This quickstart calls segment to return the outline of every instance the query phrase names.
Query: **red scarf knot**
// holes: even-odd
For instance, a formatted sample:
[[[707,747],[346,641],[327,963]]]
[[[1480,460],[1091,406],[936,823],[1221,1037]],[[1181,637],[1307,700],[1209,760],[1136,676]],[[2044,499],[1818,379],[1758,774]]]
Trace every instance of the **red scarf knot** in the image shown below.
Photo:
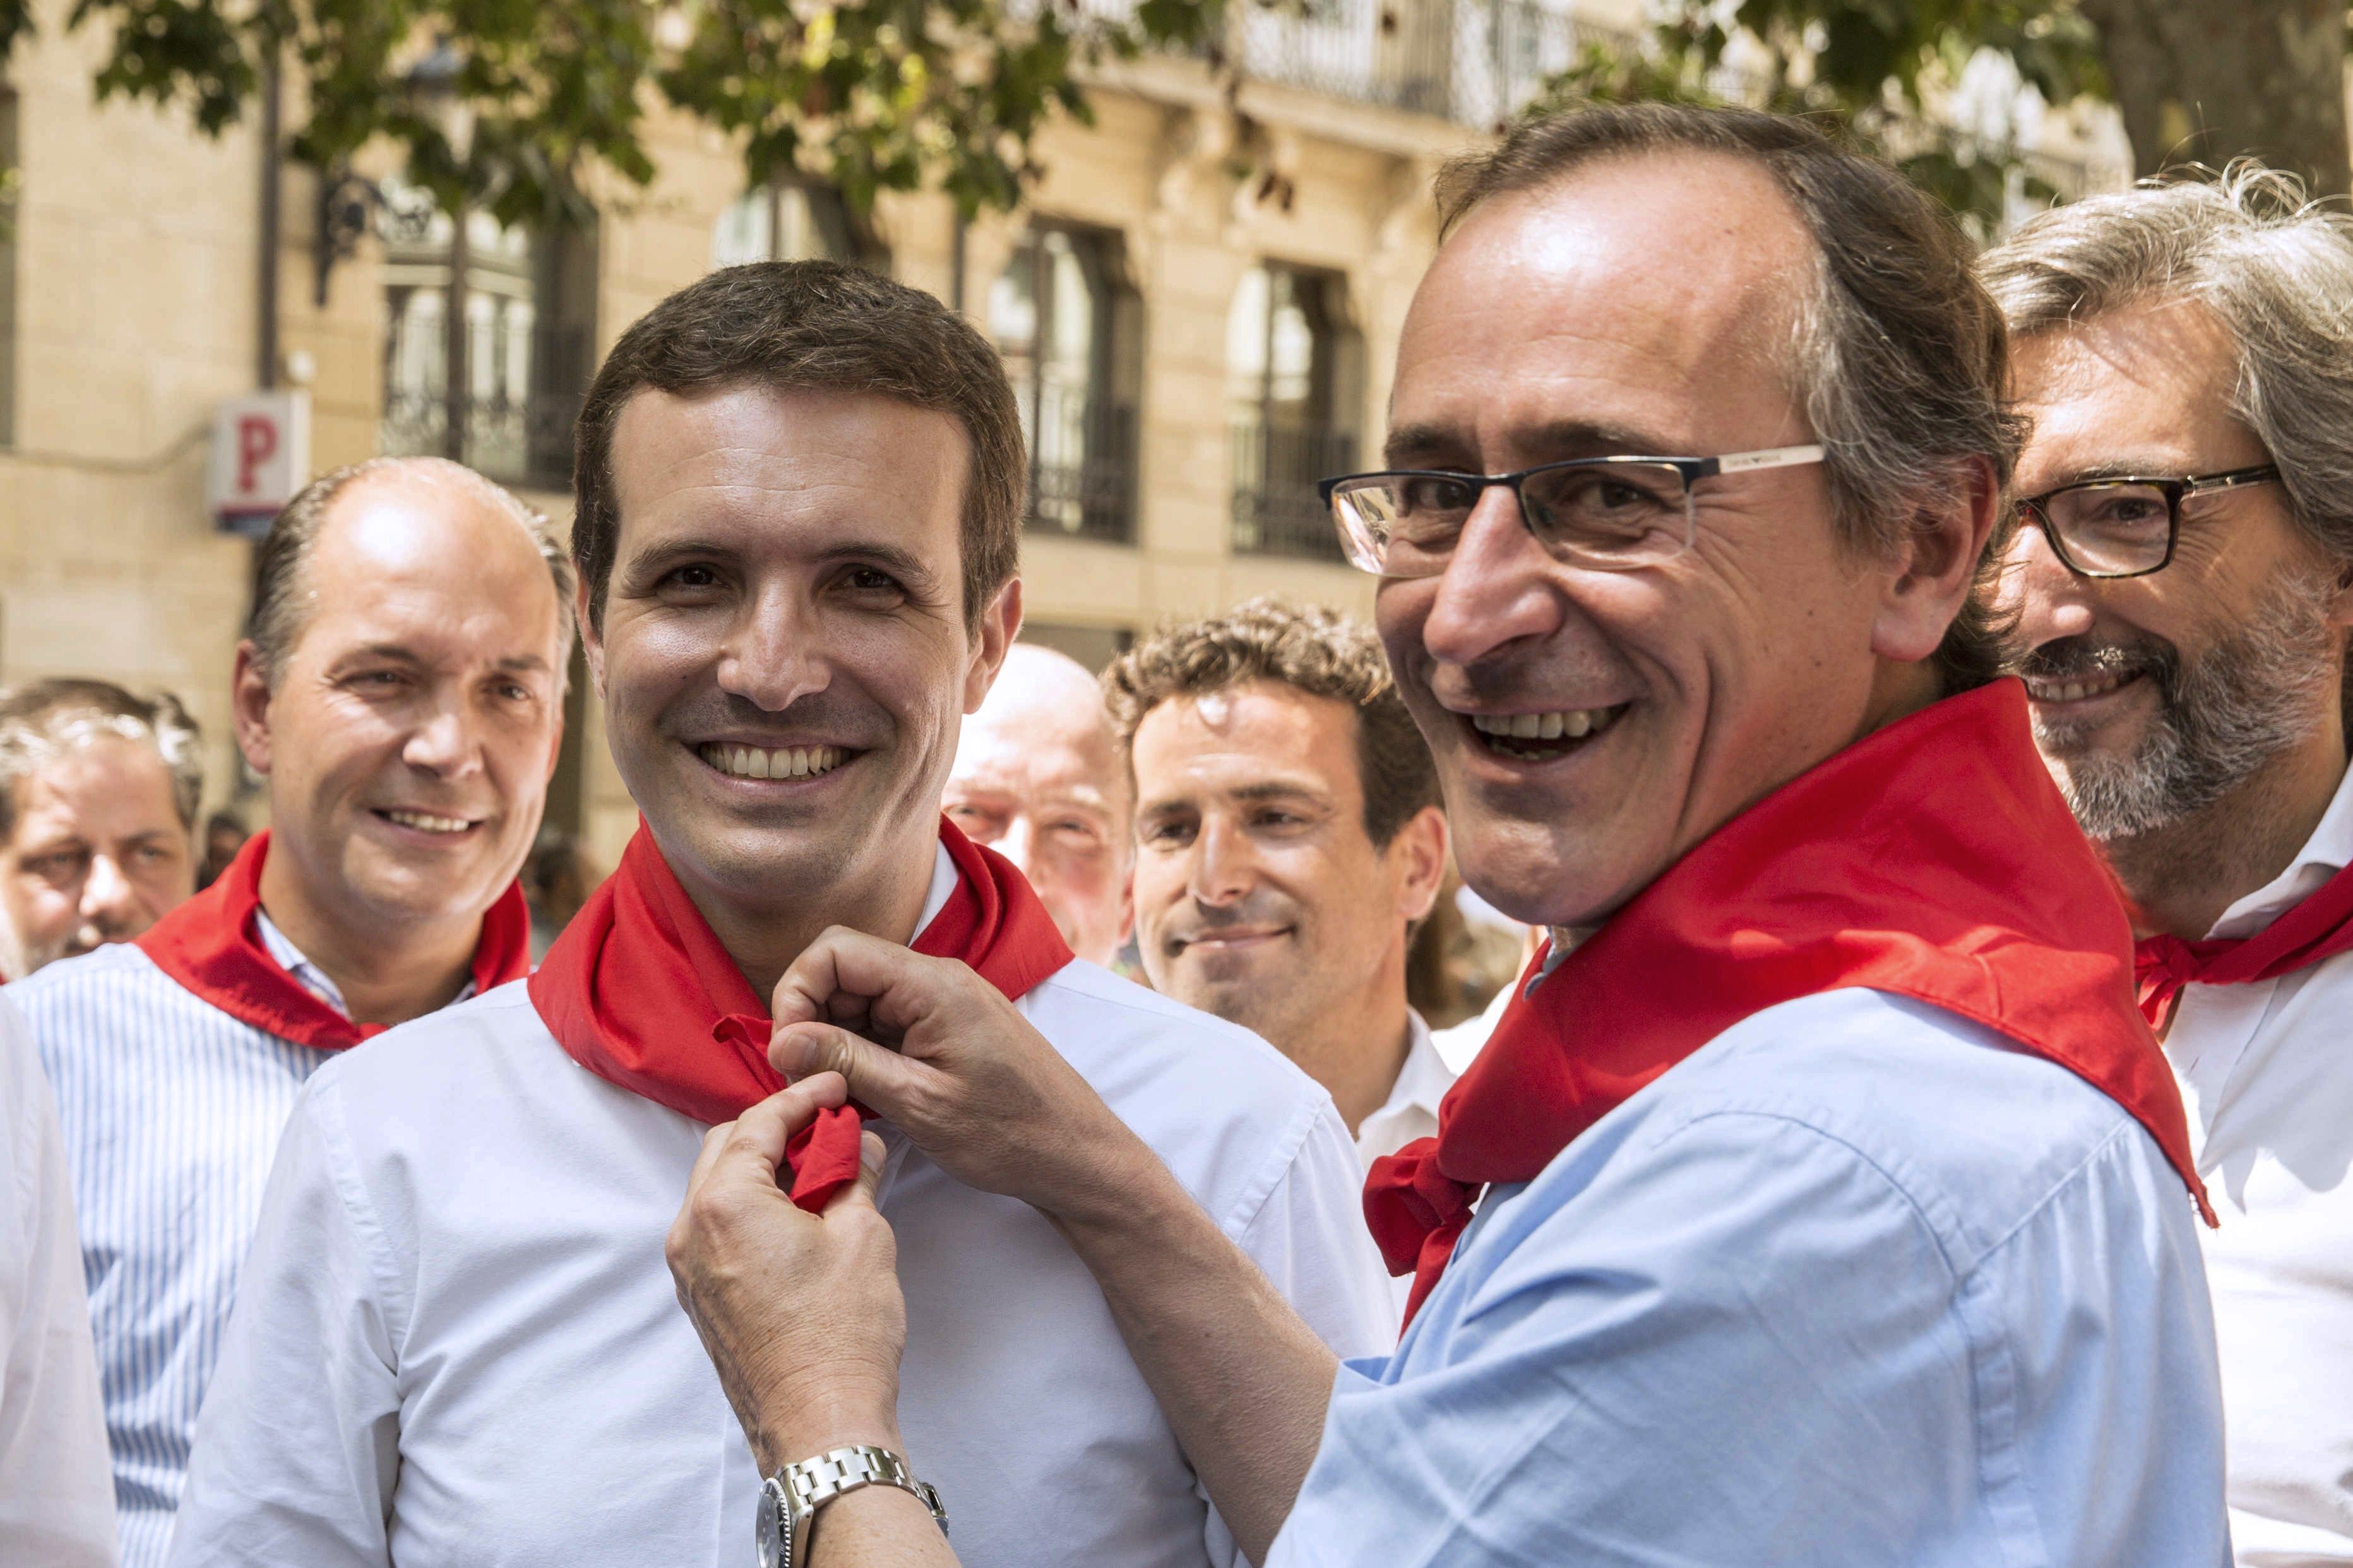
[[[547,952],[529,988],[534,1006],[554,1037],[580,1065],[606,1079],[708,1125],[729,1121],[784,1086],[767,1060],[773,1017],[689,898],[642,820],[615,874],[598,888]],[[1015,1000],[1071,962],[1072,955],[1020,871],[993,851],[974,845],[943,817],[939,833],[958,876],[945,905],[911,945],[918,953],[960,960]],[[821,1112],[794,1136],[786,1149],[794,1203],[813,1213],[858,1175],[862,1118],[853,1104]]]
[[[2192,984],[2217,985],[2269,981],[2322,962],[2353,948],[2353,867],[2336,871],[2326,883],[2255,934],[2242,939],[2212,938],[2189,942],[2164,932],[2142,939],[2136,946],[2136,976],[2142,1012],[2153,1028],[2163,1026],[2184,986]]]
[[[304,987],[270,954],[258,934],[259,885],[271,835],[267,829],[250,837],[214,883],[169,912],[135,942],[157,967],[194,994],[240,1022],[290,1043],[325,1050],[345,1049],[385,1031],[386,1025],[354,1022]],[[529,912],[519,883],[510,883],[483,915],[470,972],[478,994],[529,974]]]
[[[1364,1207],[1368,1226],[1392,1275],[1416,1274],[1407,1310],[1409,1319],[1418,1309],[1470,1220],[1480,1186],[1449,1178],[1438,1166],[1439,1140],[1428,1136],[1411,1141],[1393,1154],[1376,1159],[1369,1173]]]
[[[1936,703],[1859,742],[1758,802],[1686,854],[1546,974],[1543,953],[1529,966],[1485,1047],[1441,1103],[1439,1137],[1376,1164],[1366,1184],[1366,1215],[1394,1272],[1416,1271],[1409,1321],[1446,1267],[1475,1197],[1488,1184],[1532,1181],[1570,1142],[1643,1087],[1744,1019],[1784,1002],[1847,987],[1911,997],[1974,1022],[2072,1071],[2108,1095],[2148,1131],[2211,1225],[2213,1217],[2190,1159],[2186,1120],[2170,1070],[2136,1005],[2131,931],[2109,874],[2073,821],[2031,741],[2023,687],[2008,679]]]

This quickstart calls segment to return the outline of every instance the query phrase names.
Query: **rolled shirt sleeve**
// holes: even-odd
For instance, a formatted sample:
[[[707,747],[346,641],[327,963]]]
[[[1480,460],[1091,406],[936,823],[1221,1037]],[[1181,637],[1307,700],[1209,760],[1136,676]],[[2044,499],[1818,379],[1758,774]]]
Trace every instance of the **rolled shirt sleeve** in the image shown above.
[[[335,1102],[304,1091],[281,1142],[213,1383],[198,1420],[189,1477],[168,1560],[174,1568],[364,1568],[389,1564],[387,1525],[398,1466],[397,1358],[384,1277],[358,1183],[332,1135]]]

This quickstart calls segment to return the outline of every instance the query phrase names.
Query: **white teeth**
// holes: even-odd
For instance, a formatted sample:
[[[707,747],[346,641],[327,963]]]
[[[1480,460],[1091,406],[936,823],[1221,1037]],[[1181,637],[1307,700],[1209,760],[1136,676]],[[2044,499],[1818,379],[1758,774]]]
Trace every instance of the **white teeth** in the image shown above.
[[[710,744],[701,748],[699,753],[707,763],[721,772],[738,777],[780,780],[817,776],[833,770],[847,759],[842,749],[828,746],[771,750]]]
[[[384,814],[395,823],[422,831],[447,834],[463,832],[473,825],[465,819],[441,816],[410,811],[388,810]]]
[[[2031,693],[2042,700],[2064,702],[2081,700],[2088,697],[2105,694],[2121,687],[2128,677],[2124,675],[2116,675],[2088,680],[2042,684],[2030,687]]]
[[[1503,739],[1535,740],[1580,739],[1607,726],[1620,710],[1617,707],[1529,714],[1496,715],[1471,714],[1472,725],[1481,733]]]

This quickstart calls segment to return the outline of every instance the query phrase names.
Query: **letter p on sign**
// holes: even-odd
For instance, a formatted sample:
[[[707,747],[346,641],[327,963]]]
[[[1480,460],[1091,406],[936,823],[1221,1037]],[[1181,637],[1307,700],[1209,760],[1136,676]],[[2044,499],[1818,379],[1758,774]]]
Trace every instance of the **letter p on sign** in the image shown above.
[[[300,389],[255,395],[225,402],[217,408],[207,477],[207,508],[218,529],[257,536],[266,531],[270,521],[310,479],[309,395]]]

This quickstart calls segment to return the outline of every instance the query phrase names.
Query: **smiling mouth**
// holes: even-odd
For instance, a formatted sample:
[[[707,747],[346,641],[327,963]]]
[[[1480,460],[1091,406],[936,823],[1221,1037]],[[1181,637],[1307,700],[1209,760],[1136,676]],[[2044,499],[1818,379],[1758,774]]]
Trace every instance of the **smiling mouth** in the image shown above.
[[[1622,703],[1612,707],[1513,714],[1472,714],[1463,716],[1484,749],[1496,755],[1525,761],[1547,761],[1573,752],[1609,730],[1631,704]]]
[[[2030,695],[2035,701],[2046,703],[2073,702],[2109,694],[2140,679],[2143,671],[2134,670],[2110,671],[2060,680],[2029,679],[2026,682]]]
[[[766,749],[707,742],[696,749],[698,757],[712,769],[732,777],[758,780],[807,780],[828,774],[853,758],[854,753],[841,747],[821,746]]]
[[[417,831],[436,835],[455,836],[470,831],[480,824],[472,820],[402,809],[377,809],[374,814],[393,824]]]
[[[1231,930],[1206,931],[1188,938],[1177,939],[1178,951],[1194,948],[1226,949],[1236,948],[1271,940],[1286,934],[1289,928]]]

